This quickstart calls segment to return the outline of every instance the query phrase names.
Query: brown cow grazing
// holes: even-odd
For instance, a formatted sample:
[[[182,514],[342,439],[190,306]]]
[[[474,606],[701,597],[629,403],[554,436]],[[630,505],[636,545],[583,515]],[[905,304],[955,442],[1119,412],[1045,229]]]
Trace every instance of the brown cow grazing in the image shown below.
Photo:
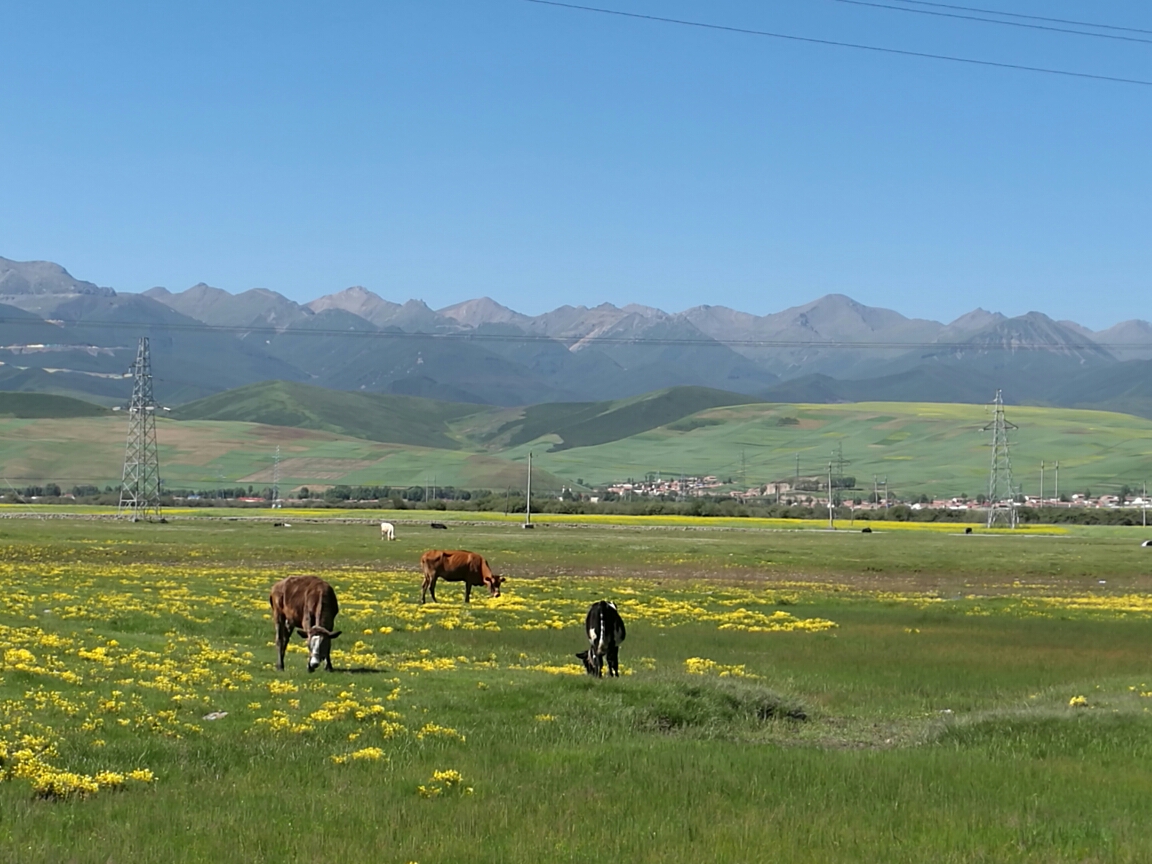
[[[290,576],[273,585],[269,598],[276,630],[277,670],[284,670],[284,656],[294,628],[307,641],[309,649],[308,672],[312,672],[323,663],[327,671],[333,671],[330,656],[331,640],[341,635],[341,631],[332,631],[334,620],[339,610],[336,594],[329,584],[315,576]]]
[[[434,590],[436,582],[439,578],[449,582],[465,582],[465,603],[470,602],[470,593],[473,586],[487,586],[493,597],[500,597],[500,585],[505,581],[503,577],[494,575],[483,557],[477,553],[461,550],[429,550],[422,555],[420,565],[424,576],[422,590],[421,603],[425,603],[425,596],[430,595],[433,602],[436,601]]]

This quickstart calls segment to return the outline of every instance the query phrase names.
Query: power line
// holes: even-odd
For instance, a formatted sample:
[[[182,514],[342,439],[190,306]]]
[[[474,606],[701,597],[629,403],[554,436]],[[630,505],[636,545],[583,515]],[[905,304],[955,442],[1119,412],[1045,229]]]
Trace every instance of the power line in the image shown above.
[[[938,60],[1004,69],[1145,86],[1152,86],[1152,81],[1096,74],[939,54],[788,34],[629,12],[581,5],[553,0],[524,0],[531,3],[594,13],[756,36],[812,44],[853,49],[925,59]]]
[[[702,347],[735,346],[772,348],[843,348],[889,350],[912,349],[964,350],[1039,349],[1054,347],[1050,343],[1014,341],[1011,346],[1000,344],[975,344],[970,342],[833,340],[673,338],[621,337],[593,335],[564,337],[535,334],[487,334],[467,332],[445,333],[406,332],[394,330],[351,330],[330,328],[282,329],[266,326],[254,326],[137,322],[76,321],[68,322],[73,329],[94,328],[160,332],[192,332],[272,335],[280,337],[327,336],[374,339],[522,343],[555,343],[566,346],[566,339],[582,344],[695,346]],[[1101,343],[1083,341],[1058,343],[1059,348],[1077,350],[1147,350],[1151,345],[1139,342],[1115,342]],[[98,347],[108,348],[113,346],[93,346],[63,343],[58,346],[62,351]],[[0,323],[26,323],[27,319],[0,316]],[[14,368],[41,368],[32,366]]]
[[[1152,30],[1056,18],[955,5],[924,0],[899,0],[899,2],[916,5],[943,8],[1031,20],[1045,21],[1078,26],[1148,34],[1152,35]]]
[[[864,0],[835,0],[840,3],[939,17],[1052,32],[1139,43],[1152,44],[1152,40],[1131,36],[1085,31],[1018,21],[1008,21],[969,15],[923,9],[909,8]]]

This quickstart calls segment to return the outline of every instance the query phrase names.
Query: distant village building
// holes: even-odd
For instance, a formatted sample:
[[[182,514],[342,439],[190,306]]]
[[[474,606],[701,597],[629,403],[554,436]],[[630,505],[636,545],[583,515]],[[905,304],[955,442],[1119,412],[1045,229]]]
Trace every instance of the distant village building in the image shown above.
[[[658,477],[644,481],[630,482],[617,482],[607,487],[607,491],[623,497],[631,496],[701,496],[713,494],[722,484],[716,476],[687,476],[662,479]]]

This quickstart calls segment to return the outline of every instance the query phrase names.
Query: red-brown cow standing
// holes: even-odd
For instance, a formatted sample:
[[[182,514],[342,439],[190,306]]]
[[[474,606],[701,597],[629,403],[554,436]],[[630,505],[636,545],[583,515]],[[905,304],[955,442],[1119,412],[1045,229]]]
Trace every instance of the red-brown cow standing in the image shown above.
[[[422,590],[421,603],[425,603],[425,596],[430,595],[433,602],[436,601],[434,589],[437,579],[443,579],[449,582],[465,582],[465,603],[470,602],[470,593],[473,586],[487,586],[493,598],[500,596],[500,585],[505,581],[503,577],[494,575],[484,558],[479,554],[463,550],[429,550],[422,555],[420,565],[424,576]]]
[[[269,598],[276,630],[277,670],[284,670],[284,656],[294,628],[308,643],[309,651],[308,672],[313,672],[322,662],[328,672],[333,670],[330,658],[331,640],[337,638],[342,632],[332,630],[339,608],[335,592],[328,583],[315,576],[290,576],[273,585]]]

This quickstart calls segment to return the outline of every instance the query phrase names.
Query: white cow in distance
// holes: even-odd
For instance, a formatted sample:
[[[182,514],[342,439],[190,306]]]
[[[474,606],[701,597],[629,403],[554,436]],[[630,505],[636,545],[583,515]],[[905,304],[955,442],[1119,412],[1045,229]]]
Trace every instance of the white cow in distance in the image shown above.
[[[382,540],[386,539],[390,541],[395,540],[395,529],[393,524],[389,522],[381,522],[381,538]]]

